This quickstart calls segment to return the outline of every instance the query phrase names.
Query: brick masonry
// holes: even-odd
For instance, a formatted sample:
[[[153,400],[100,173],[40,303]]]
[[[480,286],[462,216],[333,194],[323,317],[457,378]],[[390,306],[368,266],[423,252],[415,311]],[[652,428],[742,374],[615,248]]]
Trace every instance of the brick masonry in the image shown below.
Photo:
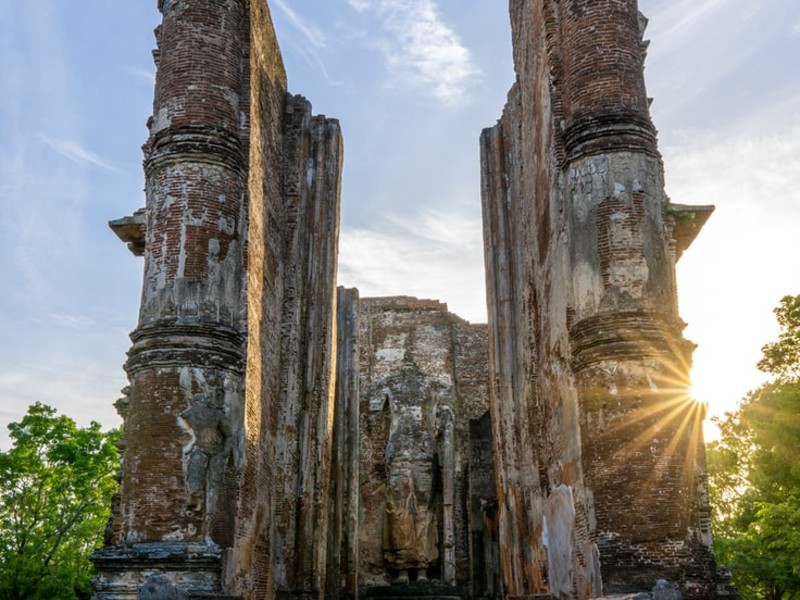
[[[601,594],[651,591],[657,579],[668,579],[686,597],[710,598],[714,588],[701,423],[704,411],[688,396],[692,344],[684,340],[676,302],[675,261],[686,245],[664,191],[663,170],[650,117],[643,76],[645,18],[638,12],[635,0],[511,0],[511,10],[516,79],[500,122],[482,134],[483,201],[490,335],[491,399],[499,496],[498,516],[505,592],[511,595],[549,594],[560,597],[585,598]],[[684,207],[687,212],[707,216],[711,207]]]
[[[465,598],[472,592],[477,596],[487,589],[493,564],[483,557],[492,550],[484,546],[483,509],[495,501],[490,444],[487,432],[476,424],[488,420],[488,387],[486,326],[470,324],[447,311],[446,305],[436,301],[404,297],[362,298],[358,304],[360,439],[359,445],[360,515],[358,526],[359,577],[362,587],[389,585],[398,572],[386,561],[387,529],[387,498],[391,495],[388,454],[415,453],[402,446],[431,444],[427,456],[433,465],[432,506],[440,555],[427,576],[454,586]],[[397,414],[416,414],[415,425],[407,430],[397,423]],[[452,456],[447,456],[447,420],[453,423]],[[452,491],[448,492],[448,480],[452,481]]]
[[[96,554],[98,599],[137,598],[137,589],[155,573],[167,574],[168,583],[195,593],[246,598],[317,597],[324,590],[328,523],[327,499],[331,458],[335,355],[336,258],[338,241],[342,139],[337,121],[313,115],[305,98],[287,95],[285,73],[266,3],[243,0],[161,0],[162,23],[156,30],[156,90],[145,153],[146,207],[136,222],[143,229],[144,279],[140,315],[126,367],[131,383],[119,405],[124,418],[123,470],[106,548]]]
[[[674,265],[714,208],[673,205],[664,194],[663,172],[643,81],[645,20],[633,0],[510,0],[516,79],[501,120],[480,137],[489,325],[473,325],[448,312],[445,303],[408,297],[360,298],[358,291],[335,287],[343,142],[338,121],[313,114],[309,101],[289,93],[267,3],[247,0],[158,0],[164,20],[156,30],[156,89],[145,152],[146,207],[110,225],[145,262],[141,308],[125,367],[131,383],[117,405],[124,420],[123,465],[104,550],[95,553],[97,600],[172,597],[254,600],[377,597],[506,598],[580,598],[651,590],[663,578],[688,598],[712,598],[714,586],[700,409],[687,395],[692,350],[678,313]]]

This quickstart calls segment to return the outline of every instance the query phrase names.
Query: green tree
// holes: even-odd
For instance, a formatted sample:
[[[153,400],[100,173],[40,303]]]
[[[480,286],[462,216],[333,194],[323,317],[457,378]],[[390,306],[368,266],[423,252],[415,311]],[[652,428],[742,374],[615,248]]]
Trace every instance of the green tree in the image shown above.
[[[722,437],[708,447],[710,484],[715,523],[715,548],[718,560],[729,567],[734,575],[734,581],[745,600],[800,600],[800,296],[786,296],[775,311],[781,329],[779,341],[764,346],[759,368],[775,376],[775,380],[748,394],[741,402],[737,411],[717,420]]]
[[[117,487],[115,475],[120,465],[116,445],[118,431],[103,432],[95,421],[87,428],[78,428],[73,420],[40,403],[35,403],[19,422],[8,425],[13,447],[7,452],[0,452],[0,600],[74,600],[91,597],[92,567],[86,557],[101,544],[112,497]]]
[[[800,295],[796,296],[786,296],[781,299],[779,306],[774,309],[781,331],[777,342],[766,344],[762,349],[763,358],[758,362],[758,368],[767,373],[775,375],[782,379],[797,380],[800,375]]]

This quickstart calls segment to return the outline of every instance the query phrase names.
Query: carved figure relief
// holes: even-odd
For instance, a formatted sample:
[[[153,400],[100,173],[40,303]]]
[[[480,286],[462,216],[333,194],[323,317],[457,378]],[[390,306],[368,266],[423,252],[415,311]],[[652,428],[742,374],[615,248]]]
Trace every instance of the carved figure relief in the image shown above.
[[[191,444],[184,448],[184,471],[186,488],[189,495],[188,510],[206,510],[206,524],[209,528],[215,506],[211,505],[217,497],[228,454],[226,449],[232,434],[230,423],[226,415],[220,399],[211,399],[212,392],[208,394],[198,394],[192,400],[190,406],[179,415],[180,422],[184,430],[192,436]]]
[[[400,402],[390,395],[391,427],[385,456],[386,472],[386,509],[384,529],[384,557],[387,565],[398,573],[398,581],[408,581],[410,571],[415,571],[417,580],[427,579],[429,568],[436,564],[439,557],[438,544],[438,520],[435,508],[435,480],[437,468],[435,434],[431,408],[420,401]]]

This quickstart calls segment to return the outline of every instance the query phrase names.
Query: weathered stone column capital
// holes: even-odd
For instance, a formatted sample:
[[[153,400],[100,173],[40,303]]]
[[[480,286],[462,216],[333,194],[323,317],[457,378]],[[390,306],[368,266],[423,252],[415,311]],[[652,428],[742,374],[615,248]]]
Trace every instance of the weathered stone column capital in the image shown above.
[[[682,337],[682,330],[685,324],[672,322],[656,312],[637,311],[600,314],[584,319],[574,325],[569,332],[572,353],[571,360],[572,369],[577,372],[593,365],[608,361],[644,361],[650,359],[655,359],[685,364],[687,373],[695,345]]]
[[[133,345],[129,351],[125,369],[131,377],[141,370],[168,367],[178,367],[190,365],[197,367],[219,367],[239,372],[243,371],[244,347],[244,337],[242,333],[218,323],[181,323],[168,319],[145,324],[136,329],[131,335]]]

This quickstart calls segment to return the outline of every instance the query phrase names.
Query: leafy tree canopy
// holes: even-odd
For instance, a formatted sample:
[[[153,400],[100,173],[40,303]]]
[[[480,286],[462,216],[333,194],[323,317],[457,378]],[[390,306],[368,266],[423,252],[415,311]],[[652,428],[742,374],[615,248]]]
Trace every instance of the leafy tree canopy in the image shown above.
[[[40,403],[31,406],[20,422],[9,424],[12,447],[8,452],[0,452],[0,600],[73,600],[91,597],[91,565],[86,558],[101,543],[112,497],[117,487],[115,475],[120,463],[116,447],[118,432],[103,432],[95,421],[87,428],[78,428],[73,420]]]
[[[708,456],[712,503],[715,510],[715,548],[719,561],[730,568],[743,600],[800,600],[800,454],[800,296],[786,296],[775,310],[781,330],[778,341],[764,346],[759,368],[777,377],[749,394],[741,401],[738,410],[717,420],[721,433],[721,439],[709,445]]]
[[[781,299],[779,306],[774,309],[781,331],[777,342],[766,344],[762,349],[763,356],[757,366],[763,371],[778,376],[783,379],[790,379],[797,380],[800,375],[800,295],[796,296],[786,296]]]

